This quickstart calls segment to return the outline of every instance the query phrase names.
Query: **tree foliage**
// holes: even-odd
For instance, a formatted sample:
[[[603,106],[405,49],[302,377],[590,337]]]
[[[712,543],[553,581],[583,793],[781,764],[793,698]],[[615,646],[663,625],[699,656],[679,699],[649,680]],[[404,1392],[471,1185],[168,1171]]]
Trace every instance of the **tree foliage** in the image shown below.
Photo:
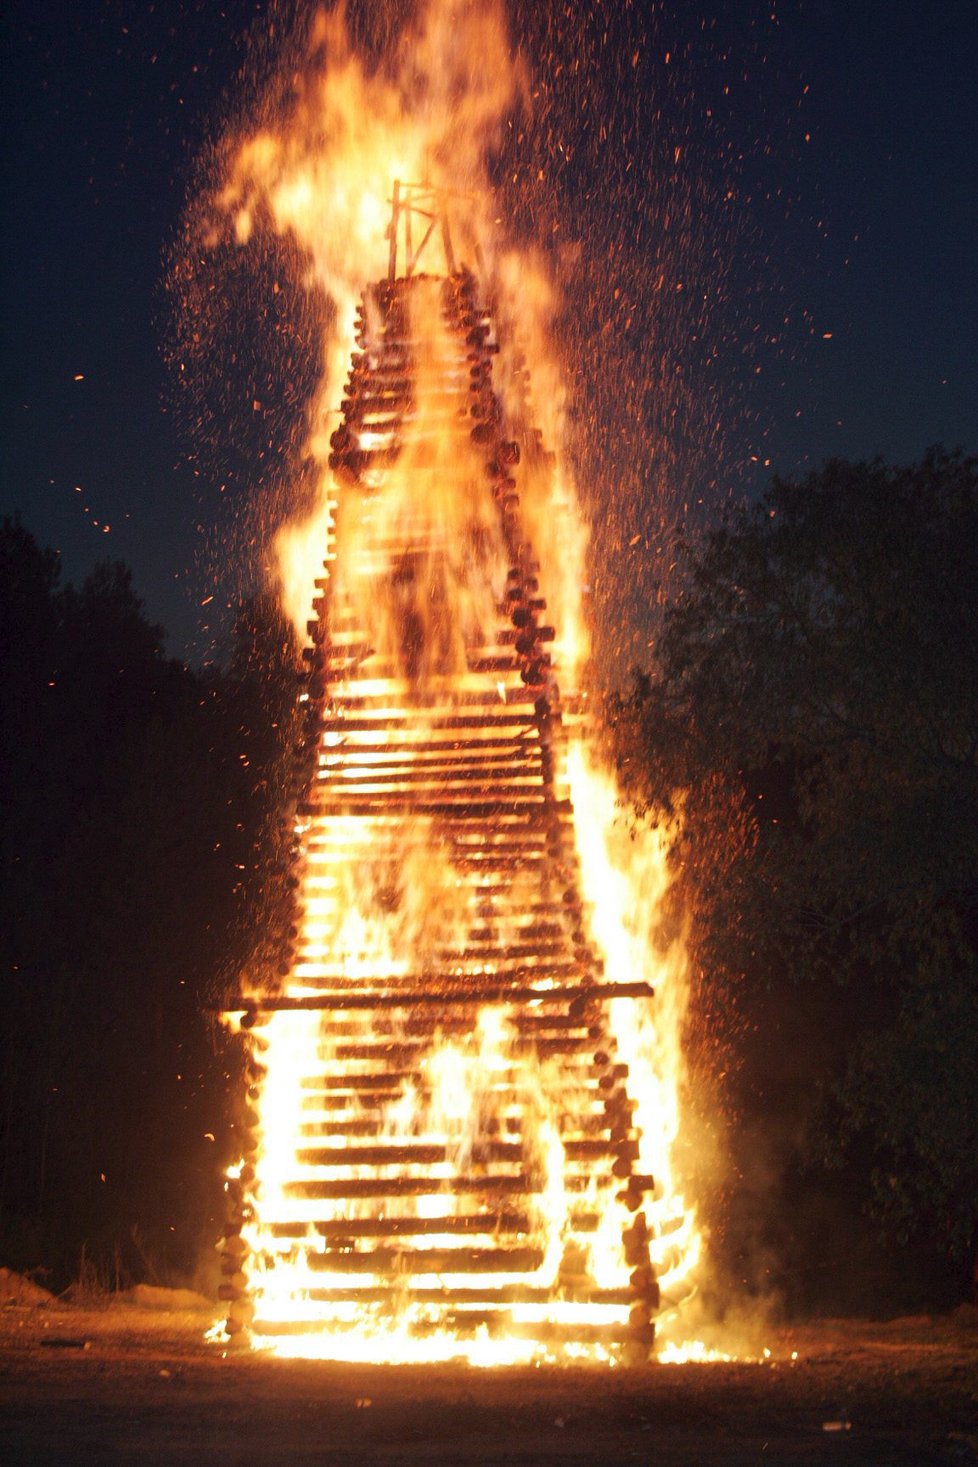
[[[46,1264],[61,1284],[76,1270],[80,1252],[107,1272],[117,1265],[130,1276],[187,1274],[222,1223],[222,1166],[232,1159],[234,1064],[214,1011],[253,947],[259,914],[254,873],[264,864],[281,740],[271,688],[285,708],[295,699],[287,680],[289,635],[265,612],[240,627],[236,655],[228,672],[195,672],[164,656],[161,630],[148,622],[123,565],[102,565],[78,588],[60,585],[58,556],[40,549],[17,521],[0,524],[0,662],[5,693],[0,709],[0,962],[4,976],[4,1019],[0,1032],[0,1260],[18,1267]],[[279,637],[278,681],[259,665],[256,644]]]
[[[978,1220],[978,461],[935,449],[911,467],[834,461],[799,482],[775,478],[761,502],[733,508],[703,543],[683,546],[685,589],[668,612],[654,667],[618,707],[620,757],[638,795],[663,804],[683,790],[685,834],[677,856],[680,893],[693,913],[696,954],[702,969],[750,1015],[752,995],[802,984],[824,996],[823,1019],[834,1010],[839,1029],[813,1079],[822,1100],[821,1150],[829,1161],[850,1164],[849,1186],[871,1189],[873,1203],[900,1237],[925,1232],[959,1254],[975,1246]],[[811,1077],[810,1056],[798,1055],[799,1070]]]

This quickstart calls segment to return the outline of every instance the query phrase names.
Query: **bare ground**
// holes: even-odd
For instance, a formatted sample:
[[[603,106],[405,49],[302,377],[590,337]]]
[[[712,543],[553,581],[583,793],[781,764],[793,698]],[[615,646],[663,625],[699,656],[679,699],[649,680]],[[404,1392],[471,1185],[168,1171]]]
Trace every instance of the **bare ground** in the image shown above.
[[[972,1313],[949,1320],[906,1320],[884,1325],[830,1320],[772,1335],[770,1362],[624,1368],[520,1368],[485,1371],[460,1366],[387,1368],[283,1361],[251,1354],[229,1354],[203,1341],[207,1313],[118,1303],[98,1309],[49,1303],[0,1308],[0,1461],[3,1467],[108,1464],[173,1467],[204,1463],[230,1467],[438,1464],[546,1464],[671,1467],[675,1464],[831,1464],[924,1467],[928,1464],[978,1464],[978,1326]]]

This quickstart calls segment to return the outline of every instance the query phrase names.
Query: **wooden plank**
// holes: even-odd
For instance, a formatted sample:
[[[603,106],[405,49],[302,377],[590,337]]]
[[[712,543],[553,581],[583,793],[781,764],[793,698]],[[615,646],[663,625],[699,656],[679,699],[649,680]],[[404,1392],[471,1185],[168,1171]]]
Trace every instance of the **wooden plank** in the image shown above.
[[[492,1194],[521,1195],[533,1191],[525,1175],[512,1175],[473,1177],[459,1175],[443,1179],[419,1178],[358,1179],[329,1182],[297,1179],[285,1184],[282,1190],[287,1197],[314,1201],[436,1195]]]
[[[474,1008],[488,1004],[566,1003],[576,1001],[598,1004],[613,998],[650,998],[654,996],[654,988],[646,982],[603,982],[595,985],[546,988],[486,986],[477,990],[415,989],[405,992],[358,993],[330,992],[312,997],[232,998],[220,1006],[223,1012],[271,1012],[283,1010],[306,1011],[329,1009],[413,1008],[417,1006],[448,1007],[462,1005]]]
[[[540,1267],[545,1256],[542,1248],[532,1246],[488,1248],[472,1248],[461,1245],[456,1248],[432,1248],[402,1249],[380,1246],[360,1251],[332,1249],[324,1253],[316,1251],[307,1252],[305,1260],[311,1272],[362,1273],[392,1273],[395,1281],[399,1282],[413,1274],[464,1273],[509,1273],[532,1272]]]
[[[491,1235],[495,1233],[525,1234],[530,1231],[531,1221],[527,1212],[500,1211],[489,1213],[450,1214],[437,1217],[397,1216],[392,1217],[326,1221],[314,1224],[317,1235],[331,1241],[352,1238],[470,1234]]]
[[[323,815],[366,816],[374,815],[380,805],[382,815],[387,819],[402,813],[478,821],[486,821],[503,817],[527,819],[543,822],[550,818],[571,817],[571,802],[547,797],[542,790],[540,799],[518,799],[501,794],[497,800],[472,801],[462,798],[455,800],[399,799],[390,794],[378,795],[378,800],[345,798],[327,788],[316,786],[313,792],[316,798],[303,801],[299,808]]]

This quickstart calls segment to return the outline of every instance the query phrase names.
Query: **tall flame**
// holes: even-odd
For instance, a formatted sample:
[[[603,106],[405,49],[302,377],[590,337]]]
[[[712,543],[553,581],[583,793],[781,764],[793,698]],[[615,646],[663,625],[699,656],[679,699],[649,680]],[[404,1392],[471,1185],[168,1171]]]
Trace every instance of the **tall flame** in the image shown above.
[[[490,171],[494,147],[528,85],[511,56],[502,4],[431,0],[373,70],[354,52],[342,8],[317,16],[305,62],[271,122],[237,141],[218,200],[242,249],[258,230],[272,230],[295,244],[322,322],[322,377],[309,411],[307,449],[317,476],[315,511],[277,534],[276,565],[284,602],[304,639],[323,587],[371,649],[355,684],[358,699],[393,713],[405,698],[431,737],[425,699],[475,690],[471,650],[490,641],[512,561],[478,451],[456,431],[473,389],[454,380],[440,285],[456,268],[429,240],[408,305],[415,374],[397,448],[362,496],[341,494],[330,465],[347,371],[359,337],[381,331],[368,285],[387,276],[393,249],[410,265],[423,231],[399,239],[391,202],[406,179],[437,195],[446,222],[443,250],[478,268],[495,326],[493,381],[504,423],[516,433],[533,421],[549,451],[524,453],[518,481],[523,530],[539,561],[539,590],[556,628],[544,685],[575,707],[589,651],[583,595],[587,533],[563,450],[564,389],[549,327],[556,297],[537,250],[507,239],[494,210]],[[419,1235],[410,1281],[415,1300],[470,1279],[453,1271],[452,1251],[462,1233],[470,1250],[490,1246],[481,1219],[448,1185],[461,1166],[499,1177],[517,1126],[533,1187],[518,1271],[494,1275],[494,1287],[512,1287],[511,1334],[455,1333],[406,1299],[402,1311],[377,1308],[377,1273],[335,1274],[326,1258],[326,1239],[374,1216],[368,1196],[369,1147],[357,1144],[357,1120],[328,1124],[298,1077],[348,1064],[353,1086],[375,1080],[355,1068],[376,1038],[355,1008],[328,1029],[310,1003],[325,982],[369,985],[382,972],[395,989],[485,918],[486,882],[421,812],[395,825],[336,812],[298,817],[301,935],[280,1008],[262,1010],[259,989],[250,1023],[257,1152],[229,1181],[245,1224],[229,1245],[233,1328],[261,1319],[253,1338],[283,1351],[376,1359],[439,1358],[459,1353],[485,1363],[533,1356],[541,1314],[557,1328],[628,1316],[630,1199],[596,1170],[571,1197],[569,1154],[554,1096],[567,1076],[539,1047],[529,1056],[514,1003],[486,1004],[462,1032],[448,1023],[426,1050],[399,1019],[388,1040],[416,1056],[416,1081],[384,1100],[382,1134],[410,1140],[412,1157],[397,1173]],[[634,1101],[637,1173],[656,1180],[647,1211],[650,1263],[667,1304],[682,1300],[701,1243],[672,1166],[682,1085],[683,952],[656,947],[657,914],[668,883],[669,832],[654,829],[640,842],[624,829],[612,776],[598,764],[584,719],[574,716],[556,778],[569,788],[588,940],[615,981],[653,983],[656,998],[614,997],[607,1003],[609,1036]],[[359,790],[380,788],[395,768],[382,736],[364,735]],[[327,734],[319,751],[320,778],[344,779],[342,737]],[[560,1282],[570,1269],[591,1282],[594,1304],[562,1298]],[[401,537],[422,547],[398,581],[388,545]],[[380,421],[361,434],[361,446],[384,457],[391,431]],[[497,682],[501,708],[526,695],[511,670]],[[306,1325],[280,1338],[275,1325],[298,1314]],[[299,1157],[316,1206],[293,1183]],[[599,1331],[579,1352],[604,1358]],[[591,1233],[577,1235],[585,1202],[594,1217]],[[479,980],[492,979],[495,960],[485,958]],[[309,1141],[319,1122],[329,1141]]]
[[[308,292],[329,304],[323,319],[322,377],[310,414],[306,449],[319,468],[315,510],[308,518],[282,528],[275,548],[284,604],[304,637],[325,536],[330,498],[329,441],[355,340],[356,309],[365,284],[383,276],[388,266],[390,203],[396,179],[411,178],[430,183],[452,199],[452,224],[465,259],[481,258],[492,276],[511,347],[499,364],[504,397],[517,399],[524,389],[520,358],[533,362],[534,416],[546,442],[560,452],[565,394],[548,333],[556,299],[538,251],[506,244],[494,211],[488,165],[493,146],[526,85],[520,67],[512,62],[501,3],[474,7],[461,0],[431,0],[380,68],[370,73],[352,48],[343,7],[319,13],[311,30],[307,66],[297,77],[283,116],[240,142],[217,202],[232,217],[236,242],[246,246],[256,228],[268,226],[294,240],[303,254]],[[546,596],[558,628],[565,677],[580,670],[588,649],[580,603],[586,536],[570,471],[558,461],[558,472],[524,484],[524,506],[532,521]]]

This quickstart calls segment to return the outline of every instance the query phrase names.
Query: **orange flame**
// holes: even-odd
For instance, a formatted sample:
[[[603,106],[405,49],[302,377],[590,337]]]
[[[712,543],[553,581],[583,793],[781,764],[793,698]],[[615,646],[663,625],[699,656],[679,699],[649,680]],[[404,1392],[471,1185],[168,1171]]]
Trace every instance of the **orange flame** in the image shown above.
[[[567,696],[579,687],[589,648],[582,599],[587,534],[571,474],[561,456],[565,392],[548,331],[555,295],[536,251],[504,240],[494,214],[486,160],[526,82],[511,58],[501,5],[430,0],[410,33],[374,72],[352,50],[341,9],[319,15],[289,101],[271,123],[240,140],[218,199],[243,249],[259,228],[291,237],[301,252],[309,295],[323,303],[322,380],[309,412],[307,451],[317,467],[317,508],[304,522],[284,526],[277,539],[277,572],[285,604],[304,637],[327,562],[328,595],[365,634],[377,671],[357,673],[356,695],[382,709],[450,685],[456,698],[476,687],[470,650],[490,640],[511,562],[478,455],[456,431],[467,388],[444,384],[450,349],[438,302],[453,260],[438,261],[439,278],[420,278],[410,298],[410,332],[416,343],[413,395],[396,456],[371,482],[369,497],[342,496],[328,462],[358,328],[377,332],[365,288],[389,271],[391,200],[405,178],[439,192],[460,258],[478,263],[496,326],[494,383],[506,424],[535,423],[554,453],[531,456],[519,473],[522,526],[538,557],[540,592],[555,622],[549,686]],[[370,984],[381,972],[394,987],[477,920],[485,892],[424,815],[367,829],[356,815],[300,817],[302,933],[283,997],[297,1006],[259,1013],[250,1038],[256,1065],[258,1152],[229,1184],[244,1196],[242,1242],[232,1248],[236,1279],[247,1278],[247,1296],[231,1307],[237,1326],[257,1322],[251,1340],[283,1352],[375,1360],[464,1357],[483,1364],[538,1357],[541,1321],[586,1341],[562,1352],[608,1359],[600,1328],[627,1320],[629,1204],[599,1167],[568,1191],[574,1171],[553,1096],[567,1077],[538,1048],[529,1058],[512,1004],[483,1005],[467,1032],[443,1032],[417,1057],[416,1080],[384,1100],[382,1134],[411,1141],[395,1179],[408,1196],[418,1234],[402,1310],[376,1305],[379,1269],[346,1274],[327,1258],[326,1239],[378,1216],[367,1185],[377,1170],[352,1121],[337,1124],[299,1077],[343,1068],[352,1091],[370,1081],[365,1058],[379,1041],[356,1009],[331,1026],[301,1007],[326,981]],[[655,999],[611,998],[608,1028],[635,1102],[636,1168],[656,1181],[646,1212],[650,1261],[673,1319],[699,1257],[700,1236],[672,1169],[682,1084],[683,952],[654,947],[655,916],[668,882],[669,831],[654,828],[638,843],[623,828],[612,778],[597,766],[583,723],[577,722],[556,777],[569,787],[589,939],[611,976],[652,982]],[[455,1327],[417,1301],[472,1282],[452,1265],[453,1250],[489,1248],[491,1224],[447,1188],[460,1166],[506,1181],[507,1145],[518,1111],[523,1164],[535,1178],[516,1268],[493,1272],[492,1289],[511,1292],[508,1335]],[[390,599],[389,540],[429,546],[397,605]],[[364,776],[380,788],[390,761],[382,736],[365,740]],[[320,778],[345,779],[339,743],[327,732],[318,753]],[[590,1282],[592,1303],[560,1291],[570,1266]],[[415,1052],[409,1026],[399,1017],[384,1042]],[[502,707],[526,692],[503,671],[497,686]],[[377,872],[397,873],[397,900],[379,900]],[[403,623],[418,626],[417,655],[405,660]],[[403,263],[422,241],[394,239]],[[389,440],[380,422],[368,443],[382,451]]]

